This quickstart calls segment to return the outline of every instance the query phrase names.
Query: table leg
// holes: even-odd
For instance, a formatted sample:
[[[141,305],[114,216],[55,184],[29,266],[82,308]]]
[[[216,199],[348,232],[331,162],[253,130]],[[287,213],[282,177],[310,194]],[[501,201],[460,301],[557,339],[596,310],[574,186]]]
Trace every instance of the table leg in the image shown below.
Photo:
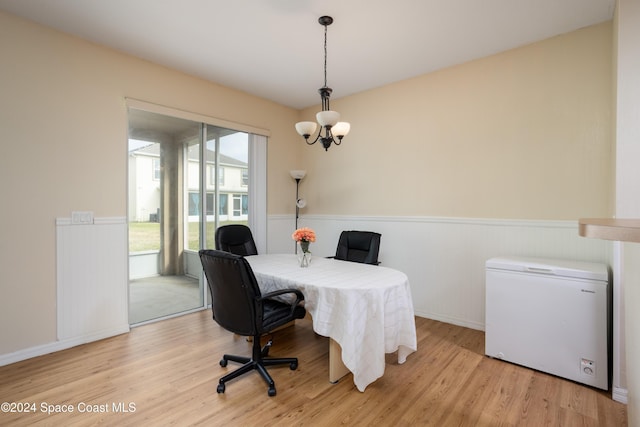
[[[329,349],[329,381],[332,383],[336,383],[343,377],[350,372],[347,367],[343,364],[341,356],[341,348],[339,344],[334,340],[330,338]]]

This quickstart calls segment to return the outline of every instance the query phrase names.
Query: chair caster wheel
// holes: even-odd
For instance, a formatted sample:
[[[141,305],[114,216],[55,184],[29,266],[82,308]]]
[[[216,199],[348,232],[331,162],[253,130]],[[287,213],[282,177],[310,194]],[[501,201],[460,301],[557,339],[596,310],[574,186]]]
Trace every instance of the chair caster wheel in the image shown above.
[[[220,394],[225,392],[225,384],[221,383],[217,385],[217,393],[219,393]]]
[[[276,395],[276,389],[274,388],[269,388],[268,393],[269,396],[272,397]]]
[[[219,361],[221,367],[226,367],[228,362],[226,359],[221,359],[220,362]]]
[[[290,365],[290,370],[296,370],[298,366],[298,363],[296,362],[292,362]]]

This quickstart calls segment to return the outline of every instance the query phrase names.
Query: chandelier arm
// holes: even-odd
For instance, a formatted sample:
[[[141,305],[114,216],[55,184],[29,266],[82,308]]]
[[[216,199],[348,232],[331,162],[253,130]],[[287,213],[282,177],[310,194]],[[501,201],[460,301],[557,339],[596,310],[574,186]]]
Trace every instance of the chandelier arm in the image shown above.
[[[321,137],[321,133],[323,128],[321,125],[316,138],[311,142],[310,143],[308,138],[305,138],[305,140],[308,145],[312,145],[316,143]]]
[[[337,140],[336,138],[333,134],[330,128],[328,133],[330,137],[332,142],[336,145],[340,145],[342,141],[343,135],[337,136]]]

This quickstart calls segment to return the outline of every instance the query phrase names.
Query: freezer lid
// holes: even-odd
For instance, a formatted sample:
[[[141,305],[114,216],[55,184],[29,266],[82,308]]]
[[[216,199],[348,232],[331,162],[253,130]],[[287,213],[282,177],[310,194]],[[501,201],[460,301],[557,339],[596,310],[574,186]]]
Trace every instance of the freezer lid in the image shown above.
[[[584,279],[603,281],[608,282],[608,270],[605,264],[580,261],[557,259],[522,257],[498,257],[486,260],[486,268],[493,270],[502,270],[522,272]]]

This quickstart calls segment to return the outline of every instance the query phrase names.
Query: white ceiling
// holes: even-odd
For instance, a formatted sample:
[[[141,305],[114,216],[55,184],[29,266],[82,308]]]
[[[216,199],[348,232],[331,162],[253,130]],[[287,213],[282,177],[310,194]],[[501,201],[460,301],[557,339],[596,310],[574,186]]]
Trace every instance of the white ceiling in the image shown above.
[[[295,108],[302,108],[320,103],[317,89],[323,85],[324,29],[317,21],[321,15],[331,15],[335,21],[328,29],[328,86],[332,87],[334,99],[478,58],[608,20],[612,18],[616,0],[270,0],[0,0],[0,9],[114,49]]]

